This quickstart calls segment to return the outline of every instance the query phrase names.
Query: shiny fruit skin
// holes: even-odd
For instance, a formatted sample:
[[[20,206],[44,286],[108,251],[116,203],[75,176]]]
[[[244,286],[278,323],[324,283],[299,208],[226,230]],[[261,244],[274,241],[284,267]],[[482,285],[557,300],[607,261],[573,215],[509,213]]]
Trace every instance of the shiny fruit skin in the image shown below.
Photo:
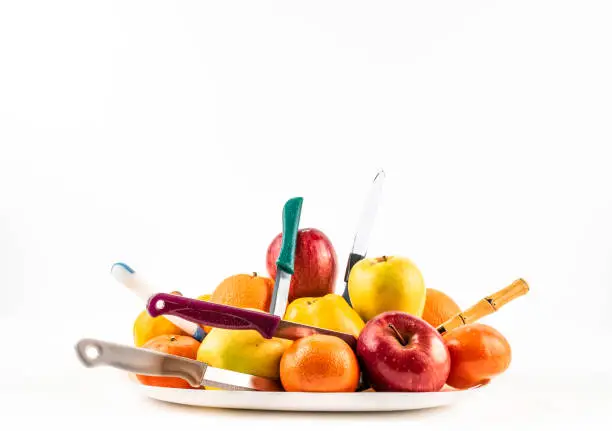
[[[280,380],[286,392],[355,392],[359,383],[360,372],[357,357],[349,345],[339,338],[327,335],[317,334],[297,339],[283,354],[280,365]]]
[[[436,328],[445,322],[449,319],[462,311],[455,301],[449,296],[443,292],[432,288],[426,288],[426,299],[424,308],[421,318]]]
[[[263,311],[269,311],[274,284],[274,280],[267,277],[262,277],[255,273],[250,274],[239,274],[230,276],[224,279],[214,290],[209,300],[210,302],[238,307],[255,309]]]
[[[357,354],[362,365],[362,369],[373,389],[378,392],[436,392],[443,388],[450,370],[450,355],[444,341],[436,329],[420,318],[403,312],[385,312],[367,322],[358,339]]]
[[[133,325],[133,335],[134,345],[137,347],[141,347],[151,339],[160,335],[188,335],[181,329],[175,325],[163,316],[151,317],[145,309],[137,317]],[[175,295],[182,296],[179,292],[170,292]]]
[[[197,352],[201,343],[189,336],[161,335],[151,339],[141,347],[143,348],[163,353],[184,357],[190,359],[196,359]],[[174,388],[193,388],[186,380],[176,377],[150,376],[137,374],[136,377],[140,383],[149,386],[156,386]]]
[[[266,339],[255,330],[233,330],[217,328],[213,328],[203,340],[197,353],[197,360],[207,363],[211,366],[273,379],[279,379],[279,366],[282,355],[293,341],[279,338]]]
[[[239,274],[230,276],[224,279],[215,289],[208,299],[201,299],[214,303],[268,312],[270,306],[274,285],[274,281],[267,277],[261,277],[255,272],[251,274]],[[200,325],[207,334],[213,329],[211,326]]]
[[[421,317],[426,302],[426,290],[421,272],[413,262],[405,257],[395,256],[384,256],[375,258],[366,258],[354,265],[349,275],[348,288],[352,305],[365,322],[384,312],[391,311],[400,311],[411,314],[417,317]]]
[[[299,298],[289,304],[284,316],[284,320],[300,323],[327,329],[348,333],[357,338],[365,325],[362,319],[352,307],[345,301],[343,297],[335,294],[329,294],[322,297],[307,297]]]
[[[444,338],[451,357],[451,368],[447,384],[456,389],[466,389],[488,383],[491,379],[507,370],[512,358],[511,348],[506,338],[497,330],[487,325],[476,323],[460,327],[446,334]]]
[[[336,252],[329,238],[320,230],[310,228],[299,230],[297,235],[294,268],[288,300],[291,302],[298,298],[305,297],[321,297],[334,292],[337,272],[337,257]],[[278,258],[282,241],[282,232],[273,239],[268,248],[266,256],[266,268],[272,279],[276,278],[276,262]]]

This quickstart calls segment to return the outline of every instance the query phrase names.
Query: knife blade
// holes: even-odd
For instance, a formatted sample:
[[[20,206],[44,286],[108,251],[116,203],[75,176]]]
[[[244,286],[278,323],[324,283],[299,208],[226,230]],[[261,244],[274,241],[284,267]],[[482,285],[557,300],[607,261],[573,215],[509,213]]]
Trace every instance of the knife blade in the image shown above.
[[[111,275],[120,283],[126,287],[146,304],[149,297],[160,291],[153,287],[138,273],[134,269],[122,262],[116,262],[111,268]],[[205,336],[205,332],[201,327],[194,323],[174,316],[166,316],[164,317],[198,341],[202,341]]]
[[[242,330],[256,330],[265,338],[269,339],[273,337],[295,340],[309,335],[320,334],[335,336],[346,342],[351,348],[355,349],[357,341],[353,335],[346,333],[283,320],[279,316],[260,311],[246,309],[163,293],[158,293],[149,298],[146,311],[153,317],[164,315],[173,315],[202,325],[225,329]]]
[[[270,379],[213,367],[203,362],[147,349],[123,345],[100,340],[86,338],[79,341],[75,347],[77,354],[83,365],[89,368],[105,365],[137,374],[153,376],[178,377],[184,379],[193,387],[209,386],[227,390],[240,391],[283,391],[282,386],[279,381]]]
[[[283,224],[282,231],[282,242],[278,258],[276,263],[277,271],[275,282],[269,309],[270,313],[282,318],[286,310],[289,294],[291,281],[294,270],[294,264],[297,236],[303,199],[300,197],[290,199],[286,202],[283,209],[282,220]]]
[[[348,288],[349,273],[355,264],[366,257],[371,232],[373,227],[381,196],[383,183],[386,176],[384,170],[380,170],[375,176],[361,213],[353,243],[352,249],[349,255],[346,268],[344,280],[344,289],[342,295],[349,305],[351,304]]]

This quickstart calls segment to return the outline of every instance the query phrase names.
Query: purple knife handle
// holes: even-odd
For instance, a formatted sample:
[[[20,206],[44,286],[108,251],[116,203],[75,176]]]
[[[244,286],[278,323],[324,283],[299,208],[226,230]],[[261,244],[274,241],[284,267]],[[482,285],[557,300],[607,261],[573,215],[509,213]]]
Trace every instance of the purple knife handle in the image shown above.
[[[173,315],[195,323],[216,328],[239,330],[256,330],[265,338],[269,339],[273,337],[280,321],[280,317],[268,313],[244,309],[165,293],[159,293],[150,297],[147,304],[147,311],[153,317],[164,315]]]

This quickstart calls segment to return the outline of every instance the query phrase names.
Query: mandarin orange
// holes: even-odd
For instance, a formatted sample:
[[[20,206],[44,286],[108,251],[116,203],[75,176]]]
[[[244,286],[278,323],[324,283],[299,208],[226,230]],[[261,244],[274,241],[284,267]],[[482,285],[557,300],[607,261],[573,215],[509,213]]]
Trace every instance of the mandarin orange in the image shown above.
[[[355,392],[359,384],[360,372],[357,357],[349,345],[339,338],[328,335],[316,334],[296,340],[283,354],[280,364],[280,378],[284,389],[289,392]]]
[[[462,326],[444,335],[444,339],[449,351],[451,359],[451,370],[446,384],[457,389],[465,389],[487,383],[494,377],[502,373],[509,367],[511,360],[511,348],[505,337],[498,330],[483,324],[475,323]]]
[[[195,360],[200,343],[190,336],[178,335],[160,335],[151,339],[141,347],[159,352],[183,357]],[[190,384],[184,379],[176,377],[152,376],[136,374],[136,377],[140,383],[150,386],[170,387],[175,388],[192,388]]]
[[[432,288],[427,288],[426,293],[426,298],[424,310],[422,314],[421,318],[432,325],[432,326],[437,327],[449,319],[462,311],[455,301],[449,296],[443,292]]]
[[[259,276],[255,271],[253,274],[239,274],[228,277],[221,282],[216,288],[209,299],[210,302],[244,308],[251,308],[265,311],[269,310],[274,285],[274,281],[271,278]]]

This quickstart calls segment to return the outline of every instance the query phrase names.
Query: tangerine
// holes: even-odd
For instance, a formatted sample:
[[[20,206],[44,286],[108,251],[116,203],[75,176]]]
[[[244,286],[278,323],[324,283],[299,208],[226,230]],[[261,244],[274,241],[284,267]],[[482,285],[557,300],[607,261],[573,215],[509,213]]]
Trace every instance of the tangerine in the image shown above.
[[[144,344],[142,348],[148,349],[159,352],[183,357],[195,360],[197,357],[197,353],[200,343],[190,336],[178,335],[169,335],[160,335],[151,339]],[[144,385],[177,388],[193,388],[186,380],[178,377],[152,376],[135,374],[138,381]]]
[[[443,292],[432,288],[427,288],[426,293],[426,298],[422,319],[431,324],[432,326],[437,327],[449,319],[462,311],[455,301],[449,296]]]
[[[356,355],[347,343],[337,337],[320,334],[316,334],[296,340],[283,354],[280,364],[280,377],[283,388],[289,392],[356,392],[359,383],[360,371]]]
[[[511,348],[505,337],[498,330],[483,324],[475,323],[460,327],[444,335],[444,339],[449,351],[451,359],[451,367],[449,376],[447,380],[447,385],[457,389],[466,389],[488,383],[493,377],[502,373],[509,367],[511,360]]]
[[[221,282],[216,288],[210,297],[210,302],[244,308],[251,308],[265,311],[269,311],[274,286],[274,282],[271,278],[259,276],[255,271],[253,274],[239,274],[228,277]]]

